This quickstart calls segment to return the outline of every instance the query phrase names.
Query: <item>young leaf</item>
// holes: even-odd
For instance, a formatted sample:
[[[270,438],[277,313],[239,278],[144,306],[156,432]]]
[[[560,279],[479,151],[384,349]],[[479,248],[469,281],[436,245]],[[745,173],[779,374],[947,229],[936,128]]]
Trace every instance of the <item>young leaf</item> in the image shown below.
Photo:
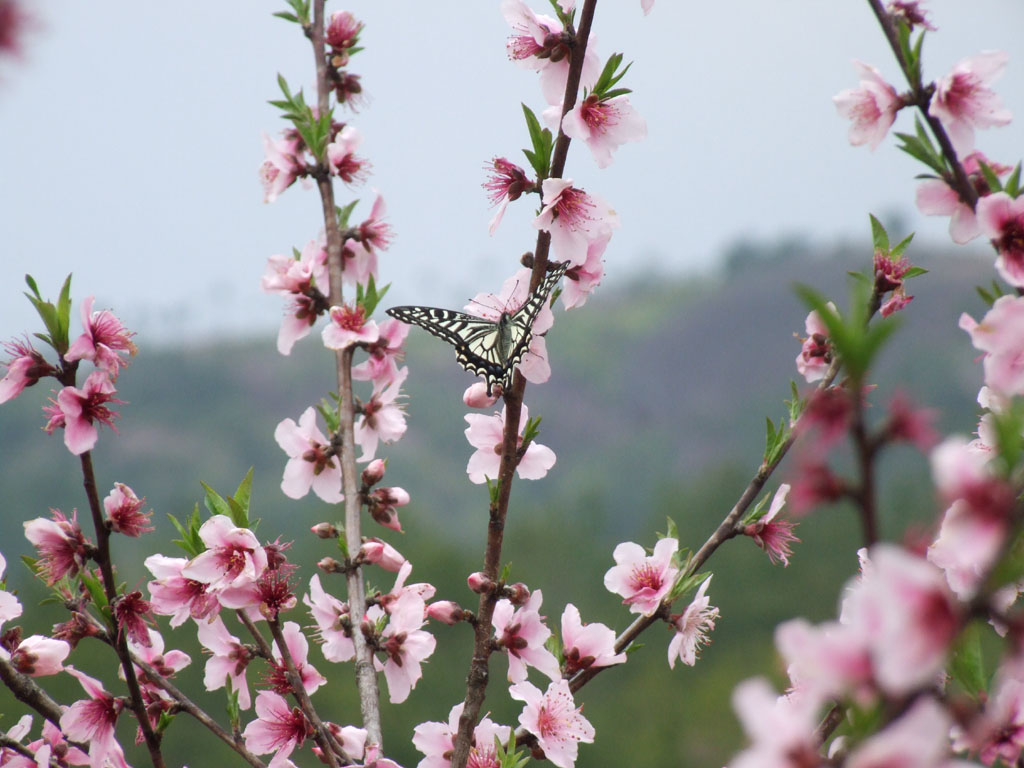
[[[954,647],[948,671],[954,681],[960,685],[968,696],[976,698],[987,690],[988,683],[981,643],[980,625],[976,621],[969,624],[958,639]]]
[[[206,492],[204,501],[204,505],[211,515],[223,515],[231,517],[231,508],[227,501],[217,493],[214,489],[204,482],[200,481]]]
[[[871,224],[873,244],[876,251],[889,252],[889,240],[888,235],[884,227],[874,215],[869,214]]]

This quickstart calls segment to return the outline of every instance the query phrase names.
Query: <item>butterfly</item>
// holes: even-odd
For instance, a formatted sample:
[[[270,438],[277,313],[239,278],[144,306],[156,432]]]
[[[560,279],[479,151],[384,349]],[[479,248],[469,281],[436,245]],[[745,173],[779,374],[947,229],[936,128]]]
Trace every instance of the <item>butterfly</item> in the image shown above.
[[[521,307],[513,312],[502,311],[498,320],[494,321],[447,309],[418,306],[400,306],[387,309],[387,314],[405,323],[418,325],[454,346],[458,363],[466,370],[485,377],[488,397],[497,384],[505,391],[510,386],[514,370],[529,350],[534,322],[555,285],[565,273],[570,263],[563,262],[547,273],[542,282]]]

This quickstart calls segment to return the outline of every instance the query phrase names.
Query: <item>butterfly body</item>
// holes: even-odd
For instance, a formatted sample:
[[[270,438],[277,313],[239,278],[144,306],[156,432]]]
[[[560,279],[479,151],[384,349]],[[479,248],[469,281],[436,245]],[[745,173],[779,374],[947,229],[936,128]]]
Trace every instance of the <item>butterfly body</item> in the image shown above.
[[[554,286],[562,276],[569,265],[566,261],[547,274],[538,289],[530,295],[522,306],[513,312],[502,311],[497,321],[487,319],[448,309],[416,306],[401,306],[388,309],[387,314],[405,323],[418,325],[434,335],[455,346],[457,360],[464,369],[485,377],[488,395],[492,394],[493,386],[500,385],[503,391],[509,388],[515,368],[529,350],[534,322]]]

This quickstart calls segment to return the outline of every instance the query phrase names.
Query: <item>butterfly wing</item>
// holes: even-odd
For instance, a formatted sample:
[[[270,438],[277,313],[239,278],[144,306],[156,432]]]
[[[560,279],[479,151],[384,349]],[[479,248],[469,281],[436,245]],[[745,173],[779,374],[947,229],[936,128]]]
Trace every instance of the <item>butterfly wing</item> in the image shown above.
[[[506,364],[507,368],[505,385],[511,382],[512,373],[528,351],[532,338],[533,325],[539,313],[547,302],[548,297],[569,266],[569,262],[563,262],[547,273],[540,286],[517,311],[509,317],[509,330],[511,338]]]
[[[533,324],[551,291],[567,270],[568,262],[564,262],[548,273],[539,287],[516,312],[502,317],[501,321],[495,322],[453,310],[418,306],[400,306],[387,309],[387,314],[405,323],[417,325],[454,346],[459,364],[465,369],[486,379],[488,396],[499,383],[505,391],[510,384],[514,370],[529,349]],[[503,332],[509,335],[507,340],[502,340]]]
[[[506,368],[499,341],[499,328],[497,323],[453,310],[418,306],[400,306],[387,309],[387,314],[405,323],[418,325],[439,338],[455,346],[457,360],[463,368],[477,375],[486,377],[489,393],[495,384],[505,382]]]

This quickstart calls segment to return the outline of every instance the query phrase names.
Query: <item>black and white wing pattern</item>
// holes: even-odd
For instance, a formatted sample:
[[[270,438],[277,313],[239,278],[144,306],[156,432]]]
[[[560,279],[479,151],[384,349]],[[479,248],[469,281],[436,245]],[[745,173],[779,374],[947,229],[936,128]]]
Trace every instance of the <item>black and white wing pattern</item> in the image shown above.
[[[455,347],[457,360],[463,368],[475,374],[484,376],[487,384],[487,392],[490,396],[495,385],[501,385],[503,392],[510,386],[514,370],[529,349],[533,324],[551,292],[568,267],[568,262],[563,262],[547,273],[542,283],[520,308],[512,313],[503,312],[497,322],[449,309],[417,306],[400,306],[387,309],[387,314],[405,323],[418,325]]]

